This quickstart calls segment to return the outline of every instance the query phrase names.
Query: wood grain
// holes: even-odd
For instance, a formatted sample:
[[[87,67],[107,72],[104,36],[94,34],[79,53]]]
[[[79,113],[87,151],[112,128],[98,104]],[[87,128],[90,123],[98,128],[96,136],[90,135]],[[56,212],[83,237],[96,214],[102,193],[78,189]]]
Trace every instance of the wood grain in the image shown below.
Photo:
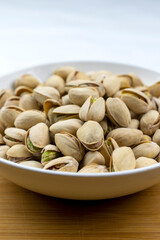
[[[160,184],[142,192],[132,195],[115,199],[96,201],[75,201],[58,199],[45,196],[26,190],[12,183],[0,176],[0,240],[21,240],[26,239],[31,240],[40,239],[69,240],[99,240],[140,239],[149,239],[160,240]]]

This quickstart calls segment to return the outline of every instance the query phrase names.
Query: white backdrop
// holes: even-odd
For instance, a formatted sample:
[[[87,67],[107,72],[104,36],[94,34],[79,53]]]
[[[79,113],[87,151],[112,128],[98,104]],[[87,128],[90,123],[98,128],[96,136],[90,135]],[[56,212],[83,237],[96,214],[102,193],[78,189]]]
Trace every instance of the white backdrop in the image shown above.
[[[0,0],[0,75],[11,72],[34,65],[58,61],[73,60],[103,60],[112,61],[137,65],[155,70],[160,72],[160,0],[133,0],[135,1],[120,0],[66,0]]]

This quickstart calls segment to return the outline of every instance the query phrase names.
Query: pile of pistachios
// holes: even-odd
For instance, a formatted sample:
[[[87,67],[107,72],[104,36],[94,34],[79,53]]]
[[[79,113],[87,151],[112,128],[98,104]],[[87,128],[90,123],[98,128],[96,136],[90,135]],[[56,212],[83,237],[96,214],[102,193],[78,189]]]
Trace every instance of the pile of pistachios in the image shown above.
[[[73,67],[65,66],[56,69],[50,77],[42,84],[37,77],[31,74],[27,74],[20,76],[14,82],[14,89],[4,89],[0,91],[0,157],[19,164],[54,171],[59,171],[85,173],[104,173],[135,169],[148,166],[154,164],[159,164],[160,154],[160,81],[150,86],[146,86],[138,76],[133,73],[118,75],[105,70],[84,73]]]

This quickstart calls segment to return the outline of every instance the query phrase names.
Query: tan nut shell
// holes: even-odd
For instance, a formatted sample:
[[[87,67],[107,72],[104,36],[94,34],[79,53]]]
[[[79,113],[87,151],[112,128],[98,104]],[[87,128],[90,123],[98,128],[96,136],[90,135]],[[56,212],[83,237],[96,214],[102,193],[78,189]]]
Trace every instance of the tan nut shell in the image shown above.
[[[62,157],[52,160],[44,166],[44,169],[49,169],[55,171],[74,172],[77,172],[79,163],[75,160],[76,159],[70,156],[65,156],[63,157]]]
[[[136,159],[136,167],[134,168],[138,168],[147,167],[151,165],[159,163],[154,159],[145,157],[138,157],[140,158]]]
[[[15,120],[18,116],[20,114],[23,112],[23,109],[17,106],[5,106],[1,108],[0,112],[0,116],[1,120],[6,127],[10,127],[14,126],[14,122]]]
[[[7,151],[8,151],[10,147],[6,145],[2,145],[1,147],[0,145],[0,158],[7,159]]]
[[[139,125],[139,120],[137,119],[131,119],[131,121],[128,127],[129,128],[138,129]]]
[[[26,130],[27,130],[33,126],[40,122],[44,122],[45,124],[46,120],[46,117],[44,113],[40,111],[36,110],[28,110],[20,114],[19,115],[16,119],[14,123],[15,127],[20,128]]]
[[[95,121],[88,121],[84,123],[82,127],[79,128],[77,132],[77,136],[78,138],[85,147],[86,148],[89,150],[94,151],[98,150],[103,145],[104,139],[103,130],[99,123],[98,123]]]
[[[19,106],[20,98],[21,97],[16,96],[12,96],[8,98],[5,103],[4,106],[12,106],[10,105],[15,106]]]
[[[153,142],[157,143],[160,147],[160,129],[157,129],[152,138]]]
[[[133,148],[134,156],[135,154],[136,159],[140,157],[142,157],[155,158],[160,152],[160,148],[156,143],[152,142],[146,142],[146,143],[144,142],[143,144],[143,142],[139,144]]]
[[[40,110],[40,106],[33,96],[32,94],[26,94],[22,96],[19,102],[19,106],[25,110],[30,110],[34,109],[36,110]]]
[[[44,86],[39,86],[35,88],[33,92],[33,94],[34,98],[38,101],[36,102],[39,102],[42,106],[43,104],[44,103],[46,99],[52,99],[59,100],[60,96],[60,95],[57,89],[53,88],[54,87]]]
[[[60,95],[63,95],[65,91],[64,92],[65,83],[63,78],[57,75],[52,75],[52,77],[51,75],[45,83],[46,87],[47,86],[53,87],[59,91]]]
[[[19,96],[20,97],[26,94],[32,94],[33,90],[25,86],[20,86],[16,88],[14,92],[15,96]]]
[[[105,92],[108,97],[110,97],[114,95],[115,93],[119,91],[120,87],[120,79],[117,77],[113,75],[102,75],[97,79],[98,83],[99,81],[103,83],[103,85],[105,88]]]
[[[84,73],[77,70],[72,70],[74,71],[71,71],[68,75],[66,79],[66,82],[70,82],[70,81],[82,79],[87,80],[89,80],[89,77],[85,74]]]
[[[13,91],[10,89],[4,89],[0,90],[0,108],[3,107],[3,106],[8,98],[12,96],[13,96]]]
[[[12,128],[6,128],[5,130],[5,134],[4,138],[3,138],[5,142],[8,146],[12,146],[17,144],[21,144],[24,143],[26,134],[27,133],[26,131],[22,129],[16,128],[10,127]]]
[[[96,163],[91,163],[87,165],[82,168],[77,172],[80,173],[88,173],[86,174],[95,173],[103,173],[108,172],[108,171],[105,165],[100,165]]]
[[[69,95],[67,93],[66,95],[62,96],[62,105],[66,105],[71,104],[71,103],[69,99]]]
[[[25,74],[16,79],[14,86],[15,84],[15,88],[19,87],[20,86],[25,86],[29,88],[33,89],[40,83],[38,79],[36,79],[38,78],[30,74]]]
[[[144,134],[151,135],[159,128],[160,124],[160,116],[158,111],[154,110],[152,110],[148,111],[148,112],[144,114],[140,120],[140,128],[143,132]]]
[[[7,158],[14,162],[17,162],[31,159],[32,155],[27,149],[25,145],[21,144],[17,144],[19,145],[15,145],[10,148],[7,152]]]
[[[67,76],[73,71],[77,69],[71,66],[62,66],[64,67],[60,67],[55,70],[54,73],[55,74],[61,77],[65,80],[66,80]]]
[[[48,115],[50,109],[52,108],[53,109],[57,107],[61,106],[61,102],[57,100],[53,99],[48,99],[44,102],[43,106],[44,112],[45,110],[46,115]]]
[[[19,162],[19,164],[24,166],[36,168],[41,168],[42,170],[43,166],[40,162],[32,160],[28,160],[30,161],[25,161]]]
[[[3,137],[3,136],[0,132],[0,145],[6,144],[5,143]]]
[[[85,166],[91,163],[95,163],[101,165],[105,165],[105,160],[103,156],[100,152],[96,151],[92,152],[94,151],[88,151],[85,155],[83,160],[81,162],[81,167]]]
[[[160,97],[160,81],[159,81],[155,83],[149,87],[149,90],[152,95],[156,97]]]

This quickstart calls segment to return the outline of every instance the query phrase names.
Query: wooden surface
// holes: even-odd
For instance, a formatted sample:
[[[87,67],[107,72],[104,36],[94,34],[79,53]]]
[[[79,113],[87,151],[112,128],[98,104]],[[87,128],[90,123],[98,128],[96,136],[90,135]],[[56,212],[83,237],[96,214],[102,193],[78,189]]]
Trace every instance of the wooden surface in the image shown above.
[[[23,240],[23,239],[34,240],[48,239],[65,240],[81,240],[81,239],[95,240],[130,239],[160,239],[160,184],[142,192],[132,195],[120,198],[100,201],[74,201],[58,199],[45,196],[26,190],[12,183],[0,176],[0,239]]]

